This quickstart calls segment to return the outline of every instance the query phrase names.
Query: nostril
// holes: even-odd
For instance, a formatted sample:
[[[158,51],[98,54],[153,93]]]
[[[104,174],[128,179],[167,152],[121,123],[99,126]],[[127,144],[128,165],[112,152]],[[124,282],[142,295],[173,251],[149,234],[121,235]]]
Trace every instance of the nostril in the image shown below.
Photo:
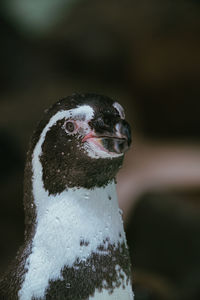
[[[120,122],[116,124],[116,129],[119,133],[120,132],[121,135],[127,137],[128,146],[130,146],[131,142],[131,129],[129,123],[124,120],[120,121]]]
[[[125,153],[128,149],[129,148],[128,143],[126,139],[120,139],[122,140],[116,139],[114,141],[114,148],[115,152],[120,153]]]

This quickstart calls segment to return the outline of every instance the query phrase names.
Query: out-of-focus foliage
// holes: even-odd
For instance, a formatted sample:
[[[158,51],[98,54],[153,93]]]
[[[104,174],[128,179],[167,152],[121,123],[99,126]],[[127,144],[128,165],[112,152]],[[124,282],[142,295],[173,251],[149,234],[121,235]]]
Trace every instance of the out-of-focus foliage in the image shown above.
[[[67,12],[69,12],[72,5],[77,1],[73,0],[56,0],[58,1],[50,0],[41,0],[43,1],[37,0],[34,1],[30,0],[14,0],[16,1],[8,0],[2,0],[2,9],[4,13],[19,29],[23,34],[27,35],[31,35],[34,37],[44,35],[55,26],[58,21],[64,17],[66,17]]]

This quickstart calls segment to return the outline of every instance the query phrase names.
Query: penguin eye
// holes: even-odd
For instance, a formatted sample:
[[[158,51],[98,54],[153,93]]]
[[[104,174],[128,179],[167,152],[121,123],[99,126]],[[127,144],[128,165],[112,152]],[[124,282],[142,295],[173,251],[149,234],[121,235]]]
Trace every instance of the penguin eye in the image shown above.
[[[75,122],[71,121],[69,121],[65,123],[65,128],[67,132],[72,133],[75,131],[76,127],[76,126]]]

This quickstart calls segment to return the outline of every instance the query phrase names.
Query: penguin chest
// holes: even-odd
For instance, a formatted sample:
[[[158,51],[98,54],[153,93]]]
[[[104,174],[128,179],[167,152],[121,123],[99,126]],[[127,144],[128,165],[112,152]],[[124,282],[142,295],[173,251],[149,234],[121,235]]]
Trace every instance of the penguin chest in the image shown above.
[[[19,295],[19,300],[67,300],[112,299],[125,300],[133,299],[130,280],[130,264],[128,251],[121,217],[116,199],[108,200],[113,191],[109,189],[98,190],[94,190],[86,197],[82,198],[72,191],[72,194],[68,191],[56,199],[50,199],[51,203],[46,210],[44,205],[39,215],[34,238],[32,242],[32,252],[26,262],[26,274]],[[79,189],[80,196],[86,192]]]
[[[48,286],[45,292],[45,299],[57,299],[61,300],[67,299],[71,300],[104,299],[128,300],[133,299],[130,278],[130,265],[128,253],[125,243],[114,245],[108,244],[106,247],[106,241],[103,241],[103,244],[86,258],[77,258],[71,267],[65,265],[60,272],[60,278],[55,280],[53,279],[49,281]],[[104,244],[106,248],[102,248]],[[87,247],[86,245],[82,247]]]
[[[117,244],[110,244],[108,237],[107,240],[103,240],[101,244],[97,247],[96,251],[92,252],[87,256],[81,256],[81,250],[79,257],[78,254],[72,265],[69,266],[67,262],[59,269],[59,276],[52,277],[52,269],[48,275],[45,269],[42,273],[36,274],[31,279],[30,272],[27,276],[26,287],[24,284],[24,292],[20,299],[25,300],[45,300],[49,299],[56,300],[96,300],[100,299],[131,300],[133,299],[130,276],[131,277],[130,263],[129,259],[128,250],[124,241],[122,240]],[[87,243],[82,240],[80,243],[84,253],[84,248],[89,247]],[[60,260],[58,256],[56,260]],[[55,264],[55,270],[57,267]]]

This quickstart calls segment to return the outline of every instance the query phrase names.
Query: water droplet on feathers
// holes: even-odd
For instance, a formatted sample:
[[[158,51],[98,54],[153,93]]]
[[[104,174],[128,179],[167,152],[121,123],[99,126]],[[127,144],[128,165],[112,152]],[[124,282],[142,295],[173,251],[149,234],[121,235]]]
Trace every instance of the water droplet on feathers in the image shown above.
[[[115,262],[116,261],[116,257],[112,257],[112,261]]]
[[[88,267],[92,264],[87,260],[86,259],[85,266],[89,266]]]
[[[107,272],[107,268],[105,267],[103,267],[102,270],[103,272]]]
[[[89,199],[89,194],[87,192],[84,197],[86,200]]]
[[[66,283],[66,287],[69,288],[71,287],[71,284],[70,283]]]
[[[60,218],[58,217],[57,217],[54,219],[58,222],[60,222]]]
[[[86,262],[86,258],[84,257],[80,260],[82,260],[82,262]]]

